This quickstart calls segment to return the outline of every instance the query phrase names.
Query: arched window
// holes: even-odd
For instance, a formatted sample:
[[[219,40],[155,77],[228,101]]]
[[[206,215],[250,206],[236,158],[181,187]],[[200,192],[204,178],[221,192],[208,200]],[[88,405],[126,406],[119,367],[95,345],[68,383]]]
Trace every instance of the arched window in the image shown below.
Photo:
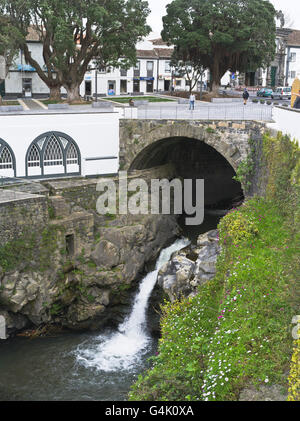
[[[70,145],[67,152],[67,165],[78,164],[78,153],[74,145],[75,144],[70,144]]]
[[[57,139],[53,134],[49,139],[46,145],[46,147],[44,153],[44,166],[50,166],[63,165],[63,152],[58,140]]]
[[[34,144],[33,144],[30,149],[28,155],[28,167],[40,167],[40,153],[36,145]]]
[[[81,161],[79,148],[74,140],[69,136],[63,133],[57,132],[49,132],[41,135],[33,141],[26,155],[26,176],[30,177],[45,176],[77,175],[81,175]]]
[[[13,152],[9,145],[2,139],[0,139],[0,176],[3,177],[16,177],[16,172],[15,157]]]

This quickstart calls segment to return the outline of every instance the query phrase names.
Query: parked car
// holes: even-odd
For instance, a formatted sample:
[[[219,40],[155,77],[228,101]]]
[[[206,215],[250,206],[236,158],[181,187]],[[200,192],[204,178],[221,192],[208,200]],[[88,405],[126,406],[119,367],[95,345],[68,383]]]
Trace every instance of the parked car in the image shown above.
[[[291,99],[291,94],[292,88],[290,87],[278,87],[273,93],[271,97],[273,98],[271,99],[281,99],[279,100],[286,99]]]
[[[260,97],[271,97],[273,93],[273,90],[268,88],[264,88],[260,89],[257,93],[257,96]]]

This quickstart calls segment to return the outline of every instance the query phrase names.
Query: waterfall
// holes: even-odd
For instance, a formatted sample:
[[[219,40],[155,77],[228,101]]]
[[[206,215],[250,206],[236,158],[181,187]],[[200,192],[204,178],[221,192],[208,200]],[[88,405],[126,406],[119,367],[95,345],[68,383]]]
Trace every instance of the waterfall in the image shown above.
[[[135,298],[132,310],[130,314],[118,328],[117,332],[107,335],[101,335],[96,338],[95,342],[92,346],[84,347],[79,347],[76,353],[78,362],[82,364],[86,367],[95,368],[107,372],[122,370],[128,370],[134,367],[137,362],[141,359],[142,355],[146,353],[151,338],[146,329],[146,313],[148,302],[157,280],[157,276],[160,269],[164,264],[168,262],[174,252],[180,250],[188,245],[190,241],[186,239],[179,239],[169,247],[162,250],[156,264],[155,270],[147,274],[142,281],[138,292]]]

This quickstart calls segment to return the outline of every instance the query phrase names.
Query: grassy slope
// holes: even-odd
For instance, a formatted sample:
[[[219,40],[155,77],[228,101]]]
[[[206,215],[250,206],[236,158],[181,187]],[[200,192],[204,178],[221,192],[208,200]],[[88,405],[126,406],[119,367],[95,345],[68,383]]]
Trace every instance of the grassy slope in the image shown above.
[[[0,104],[0,106],[15,106],[15,105],[19,106],[21,104],[17,101],[11,100],[7,101],[2,101]]]
[[[218,270],[216,278],[199,289],[199,295],[192,299],[165,305],[163,309],[162,332],[158,355],[153,358],[153,366],[131,389],[130,400],[237,400],[241,389],[250,384],[279,384],[286,388],[292,349],[291,320],[294,315],[299,313],[299,297],[297,288],[299,280],[299,224],[299,191],[292,201],[293,194],[288,185],[300,152],[286,139],[279,136],[277,140],[265,137],[265,153],[269,158],[269,194],[267,198],[257,198],[250,200],[238,210],[227,216],[220,222],[220,240],[224,248],[218,262]],[[282,166],[283,161],[294,162],[289,166]]]

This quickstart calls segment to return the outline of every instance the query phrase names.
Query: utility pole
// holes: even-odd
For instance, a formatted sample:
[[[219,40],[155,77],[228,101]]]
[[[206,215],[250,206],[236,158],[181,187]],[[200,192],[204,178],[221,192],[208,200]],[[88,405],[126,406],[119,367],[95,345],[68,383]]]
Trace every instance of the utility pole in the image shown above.
[[[157,63],[157,88],[156,90],[158,94],[159,86],[159,66],[160,60],[158,56]]]

